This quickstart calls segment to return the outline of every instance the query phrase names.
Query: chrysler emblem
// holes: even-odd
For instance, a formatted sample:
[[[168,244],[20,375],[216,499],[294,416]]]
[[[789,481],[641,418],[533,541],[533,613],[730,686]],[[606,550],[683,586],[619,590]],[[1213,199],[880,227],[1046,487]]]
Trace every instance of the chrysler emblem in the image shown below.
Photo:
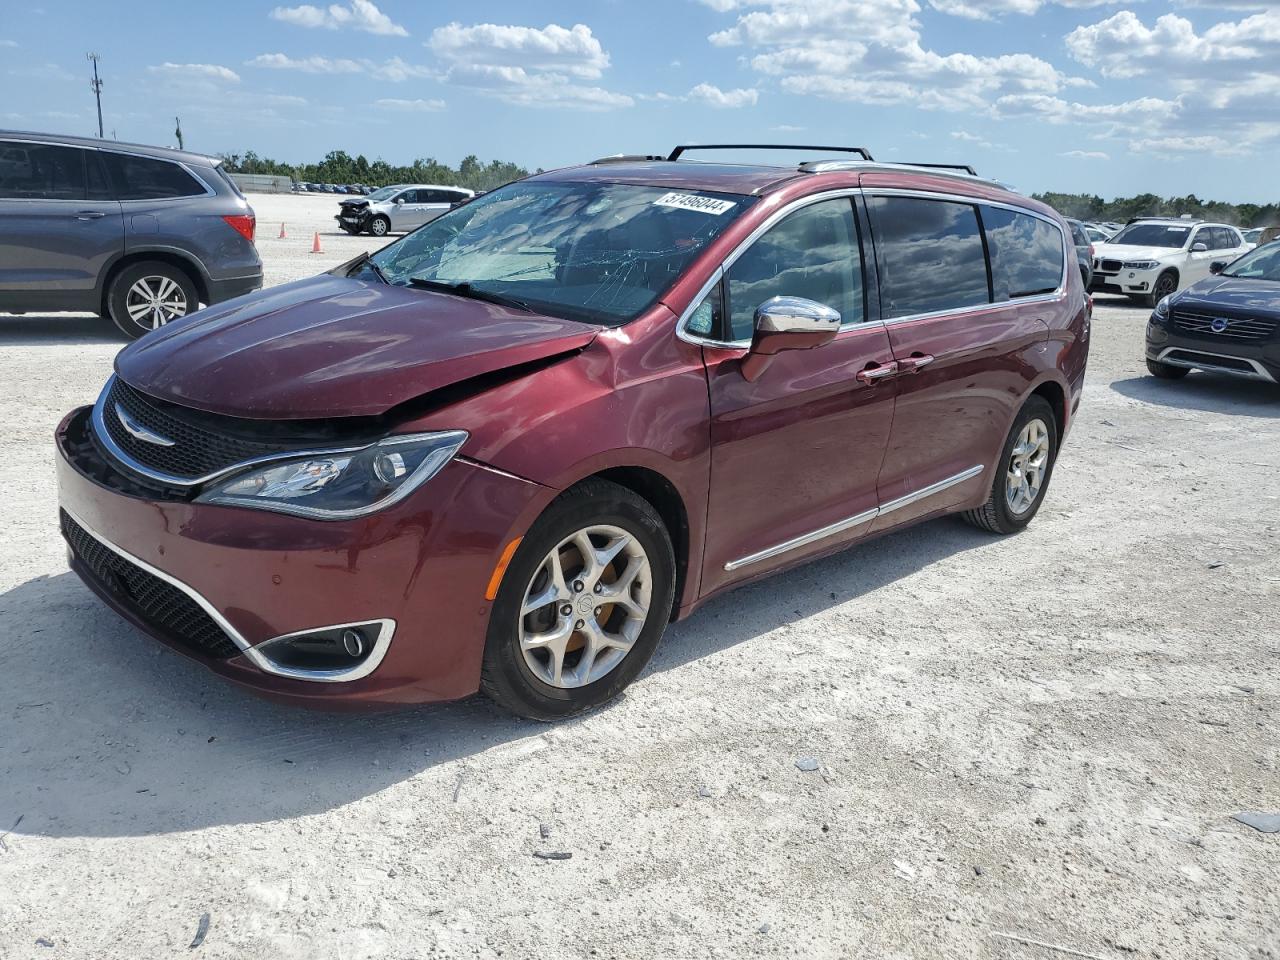
[[[1210,327],[1213,333],[1223,333],[1228,327],[1230,322],[1227,318],[1217,317],[1212,320]]]
[[[174,445],[175,441],[158,434],[148,429],[133,418],[124,410],[120,404],[115,404],[115,411],[116,415],[124,429],[135,438],[152,444],[169,447]]]

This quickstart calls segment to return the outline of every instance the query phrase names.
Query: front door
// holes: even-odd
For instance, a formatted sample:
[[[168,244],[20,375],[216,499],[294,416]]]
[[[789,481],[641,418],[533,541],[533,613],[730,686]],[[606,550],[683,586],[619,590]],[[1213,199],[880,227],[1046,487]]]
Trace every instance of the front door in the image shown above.
[[[868,323],[859,229],[851,198],[845,197],[806,205],[784,218],[729,266],[723,281],[697,310],[689,329],[718,330],[720,338],[742,345],[734,349],[704,347],[709,379],[712,457],[703,584],[704,593],[855,539],[867,530],[876,510],[876,482],[890,430],[896,391],[892,379],[857,374],[891,366],[892,358],[887,335],[880,322]],[[779,353],[753,382],[742,377],[741,360],[753,333],[755,309],[769,298],[786,295],[811,299],[840,311],[845,327],[833,342],[817,349]]]
[[[1185,265],[1180,272],[1179,289],[1183,289],[1209,276],[1212,261],[1224,259],[1222,253],[1215,248],[1218,239],[1215,235],[1215,228],[1203,226],[1194,231],[1189,242]],[[1197,245],[1203,245],[1206,249],[1196,250]]]
[[[32,309],[97,310],[95,288],[109,261],[123,250],[123,221],[120,203],[110,198],[96,150],[30,142],[0,141],[0,309]]]
[[[879,481],[880,513],[873,527],[877,532],[970,501],[991,482],[989,468],[998,456],[1019,401],[1036,373],[1023,353],[1044,348],[1048,330],[1041,313],[1064,288],[1070,242],[1054,222],[1002,207],[898,195],[867,197],[876,251],[882,311],[899,371],[893,428]]]

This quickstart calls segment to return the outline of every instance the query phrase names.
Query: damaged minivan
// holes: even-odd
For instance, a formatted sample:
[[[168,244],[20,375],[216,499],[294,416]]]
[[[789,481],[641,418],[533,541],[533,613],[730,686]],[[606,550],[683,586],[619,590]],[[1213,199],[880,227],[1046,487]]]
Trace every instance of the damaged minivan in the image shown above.
[[[535,176],[483,195],[380,250],[311,279],[278,286],[180,319],[123,350],[95,406],[73,410],[57,428],[60,519],[74,571],[109,605],[150,635],[230,678],[276,699],[327,706],[374,706],[456,699],[480,690],[519,715],[553,720],[610,700],[643,670],[668,623],[737,586],[923,519],[956,512],[992,533],[1019,532],[1038,512],[1082,391],[1091,315],[1066,225],[1052,209],[966,171],[876,162],[858,148],[856,157],[774,166],[619,157]]]

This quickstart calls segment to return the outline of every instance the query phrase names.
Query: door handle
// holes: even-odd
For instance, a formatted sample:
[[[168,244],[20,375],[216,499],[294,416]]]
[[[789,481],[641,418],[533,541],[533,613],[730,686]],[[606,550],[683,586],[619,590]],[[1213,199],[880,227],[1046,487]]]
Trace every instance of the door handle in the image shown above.
[[[76,220],[86,221],[100,219],[104,217],[105,213],[97,211],[81,211],[76,214]]]
[[[880,380],[897,375],[899,371],[897,361],[891,361],[884,365],[873,363],[855,374],[855,379],[864,384],[872,385]]]
[[[915,374],[925,366],[934,361],[934,356],[920,353],[917,352],[899,362],[900,366],[900,372],[904,374]]]

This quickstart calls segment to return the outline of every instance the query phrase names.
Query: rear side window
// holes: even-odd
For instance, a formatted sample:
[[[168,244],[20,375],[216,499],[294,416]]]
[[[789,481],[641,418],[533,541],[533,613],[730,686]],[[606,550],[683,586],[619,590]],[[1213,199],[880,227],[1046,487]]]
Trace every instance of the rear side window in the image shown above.
[[[176,163],[164,160],[102,151],[102,155],[119,200],[163,199],[206,195],[207,191],[200,183]]]
[[[1054,292],[1062,284],[1064,264],[1063,234],[1054,224],[1037,217],[1005,208],[982,205],[981,212],[990,257],[993,297],[996,302]]]
[[[887,319],[917,314],[947,311],[990,302],[986,258],[975,208],[971,204],[910,197],[869,197],[868,202],[875,238],[880,274],[880,291],[883,316]]]
[[[85,168],[85,151],[81,149],[47,144],[0,141],[0,198],[15,199],[82,200],[86,197]]]
[[[789,215],[753,243],[728,271],[729,341],[747,340],[753,336],[755,310],[765,301],[777,296],[803,297],[838,310],[844,324],[863,321],[863,281],[859,239],[851,200],[844,198],[811,204]]]

